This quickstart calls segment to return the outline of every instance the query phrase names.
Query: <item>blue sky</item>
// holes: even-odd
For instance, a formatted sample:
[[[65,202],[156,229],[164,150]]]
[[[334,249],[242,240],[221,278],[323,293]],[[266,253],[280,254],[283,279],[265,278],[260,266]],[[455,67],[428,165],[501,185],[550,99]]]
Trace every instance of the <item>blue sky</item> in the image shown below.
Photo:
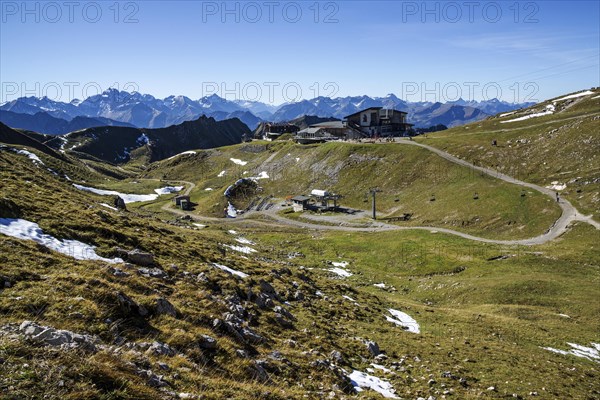
[[[459,97],[478,100],[495,97],[508,101],[543,100],[565,93],[600,85],[600,10],[598,1],[458,1],[454,2],[370,1],[348,1],[326,2],[304,1],[208,2],[199,1],[77,2],[71,7],[65,2],[15,2],[1,0],[0,33],[0,80],[2,84],[1,102],[25,95],[43,95],[63,101],[84,97],[111,87],[148,93],[158,97],[182,94],[195,99],[215,93],[223,97],[278,103],[323,95],[338,96],[359,95],[382,96],[391,93],[411,101],[451,101]]]

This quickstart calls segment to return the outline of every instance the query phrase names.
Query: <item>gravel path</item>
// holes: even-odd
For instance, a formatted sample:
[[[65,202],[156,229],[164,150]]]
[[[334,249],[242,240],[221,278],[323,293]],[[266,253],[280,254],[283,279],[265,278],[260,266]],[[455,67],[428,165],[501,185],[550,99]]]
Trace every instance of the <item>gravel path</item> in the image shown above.
[[[600,231],[600,224],[591,218],[580,213],[568,200],[561,198],[558,204],[562,208],[562,213],[558,220],[543,234],[532,238],[516,240],[498,240],[479,237],[449,229],[426,226],[419,226],[405,227],[374,221],[368,227],[360,226],[351,226],[352,222],[345,218],[328,217],[327,222],[336,224],[319,224],[317,220],[313,223],[289,219],[277,214],[281,210],[281,206],[276,206],[267,211],[261,212],[262,215],[266,215],[278,225],[283,225],[312,230],[330,230],[352,232],[375,232],[405,230],[426,230],[432,232],[441,232],[457,236],[474,241],[505,245],[539,245],[555,239],[567,231],[569,225],[576,221],[581,221],[592,225]],[[477,166],[434,147],[405,139],[400,139],[395,143],[403,145],[412,145],[424,148],[451,162],[476,170],[495,178],[500,179],[506,182],[535,190],[555,199],[556,191],[517,179],[488,168]],[[169,202],[162,206],[163,210],[179,215],[190,215],[194,220],[215,223],[233,223],[237,224],[243,222],[264,225],[275,225],[267,221],[261,221],[247,218],[255,213],[251,212],[235,219],[228,219],[198,216],[173,208]],[[189,185],[184,193],[188,195],[195,187],[194,183],[187,181],[172,181]]]

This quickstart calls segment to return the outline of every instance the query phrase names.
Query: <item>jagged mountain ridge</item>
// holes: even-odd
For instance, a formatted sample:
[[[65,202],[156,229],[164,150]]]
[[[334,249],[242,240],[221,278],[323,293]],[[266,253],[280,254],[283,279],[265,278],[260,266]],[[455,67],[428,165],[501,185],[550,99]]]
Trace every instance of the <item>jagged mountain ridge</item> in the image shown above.
[[[133,151],[139,156],[146,156],[148,162],[160,160],[188,150],[213,148],[240,143],[244,134],[248,136],[252,133],[247,126],[237,118],[221,121],[217,121],[211,117],[202,116],[196,120],[184,122],[178,125],[156,129],[121,127],[97,127],[70,133],[64,137],[66,141],[62,148],[88,154],[105,161],[118,164],[131,161]]]
[[[284,122],[306,115],[341,118],[365,108],[379,106],[399,109],[408,112],[409,122],[415,113],[420,112],[420,117],[415,120],[417,126],[428,126],[436,123],[425,117],[429,108],[436,103],[428,102],[407,102],[392,94],[383,97],[353,96],[332,98],[322,97],[274,106],[256,101],[230,100],[222,98],[215,94],[194,100],[184,96],[170,96],[160,100],[148,94],[132,93],[110,89],[100,94],[90,97],[82,101],[76,100],[66,103],[47,98],[23,97],[8,102],[0,106],[0,110],[26,114],[34,114],[41,111],[68,121],[78,116],[82,116],[94,118],[101,117],[145,128],[161,128],[196,119],[202,115],[211,116],[218,120],[237,116],[253,130],[262,121]],[[496,99],[481,102],[460,100],[446,103],[459,107],[469,107],[482,110],[485,114],[478,114],[466,109],[464,115],[473,115],[476,117],[467,120],[457,119],[454,124],[464,124],[498,112],[510,111],[532,105],[532,103],[515,104],[500,101]]]
[[[127,122],[117,121],[102,117],[89,118],[91,117],[78,116],[70,120],[55,117],[45,112],[38,112],[34,114],[26,114],[9,111],[0,110],[0,122],[14,128],[34,131],[40,133],[52,135],[62,135],[71,132],[92,127],[107,126],[114,126],[135,127]]]

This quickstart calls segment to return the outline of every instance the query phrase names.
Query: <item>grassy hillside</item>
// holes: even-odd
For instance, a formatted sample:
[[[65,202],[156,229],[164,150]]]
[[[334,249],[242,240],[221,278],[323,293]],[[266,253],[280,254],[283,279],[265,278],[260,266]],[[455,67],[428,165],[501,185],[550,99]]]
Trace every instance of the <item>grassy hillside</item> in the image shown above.
[[[241,177],[257,176],[264,171],[270,178],[258,181],[264,190],[260,195],[271,195],[280,198],[309,193],[313,189],[325,189],[343,195],[342,205],[358,209],[370,209],[369,188],[377,187],[383,191],[377,197],[378,211],[381,216],[396,216],[405,213],[413,213],[411,221],[402,225],[441,226],[488,237],[501,238],[525,238],[544,233],[561,213],[551,199],[534,191],[527,191],[524,197],[520,188],[447,161],[424,149],[400,144],[386,145],[331,143],[320,145],[306,146],[287,143],[266,143],[256,142],[183,155],[151,165],[144,173],[144,177],[192,181],[198,185],[192,193],[192,201],[198,203],[197,212],[221,217],[226,202],[223,191]],[[237,202],[236,206],[243,209],[251,198]],[[231,158],[248,163],[244,165],[235,164]]]
[[[543,102],[533,107],[513,113],[504,114],[476,123],[439,132],[431,133],[415,140],[437,147],[478,165],[490,167],[523,180],[545,186],[566,184],[566,188],[560,192],[585,214],[593,214],[596,220],[600,222],[600,137],[597,132],[600,121],[600,90],[595,90],[592,94],[564,99],[565,96]],[[517,121],[512,120],[534,114],[546,112],[554,106],[554,113]],[[492,140],[497,140],[497,146],[491,146]]]
[[[567,342],[588,346],[599,341],[597,323],[600,311],[597,305],[599,272],[598,231],[586,225],[578,225],[556,242],[531,248],[501,248],[428,232],[397,232],[379,233],[311,232],[251,222],[200,229],[192,223],[132,206],[128,212],[116,212],[100,205],[106,198],[75,190],[70,183],[23,155],[4,149],[0,150],[3,184],[0,188],[0,218],[22,218],[39,224],[44,233],[97,246],[96,253],[107,258],[121,255],[116,247],[144,251],[154,255],[154,266],[77,260],[37,244],[0,234],[0,389],[1,397],[70,399],[95,398],[151,399],[186,398],[300,399],[339,398],[380,399],[381,395],[366,389],[357,395],[347,377],[354,369],[386,380],[401,398],[442,397],[462,399],[519,397],[558,398],[597,398],[600,394],[598,363],[583,358],[551,352],[543,348],[569,349]],[[394,156],[415,162],[426,156],[417,149],[395,146],[349,147],[336,145],[308,148],[283,145],[257,152],[253,145],[237,146],[162,162],[148,174],[177,174],[179,179],[193,179],[194,174],[206,175],[197,183],[215,184],[214,171],[243,174],[228,158],[235,157],[253,163],[243,167],[260,167],[329,153],[333,165],[340,164],[339,151],[350,157],[372,157],[375,164]],[[62,346],[45,343],[42,335],[36,339],[18,327],[27,319],[43,326],[91,335],[82,345]],[[390,308],[408,313],[420,326],[420,334],[409,332],[387,320]],[[332,262],[349,262],[343,268],[353,275],[344,278],[331,271]],[[233,250],[240,240],[257,252],[246,254]],[[364,342],[375,341],[383,355],[375,358]],[[216,267],[215,263],[249,275],[243,279]],[[30,148],[47,164],[61,162]],[[152,181],[139,182],[141,193],[152,188]],[[114,180],[106,176],[104,187],[116,186]],[[118,187],[132,189],[136,184],[125,181]],[[287,191],[287,187],[278,188],[276,179],[271,190]],[[412,169],[416,181],[425,179]],[[195,196],[205,189],[200,184]]]
[[[87,129],[70,133],[64,137],[68,141],[63,145],[65,149],[89,155],[110,163],[123,164],[130,161],[138,165],[146,165],[154,161],[161,160],[186,150],[198,148],[209,148],[240,143],[243,135],[249,136],[251,132],[248,127],[237,118],[221,121],[216,121],[212,118],[203,116],[196,120],[183,122],[179,125],[156,129],[144,129],[109,126]]]

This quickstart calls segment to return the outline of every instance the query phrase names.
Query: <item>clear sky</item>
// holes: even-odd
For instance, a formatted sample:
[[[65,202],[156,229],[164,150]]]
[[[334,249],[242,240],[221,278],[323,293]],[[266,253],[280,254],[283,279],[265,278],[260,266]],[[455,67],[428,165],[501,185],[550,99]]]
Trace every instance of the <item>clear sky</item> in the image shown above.
[[[1,0],[0,59],[1,103],[24,95],[47,96],[63,102],[95,94],[110,87],[151,94],[157,97],[182,94],[194,99],[214,93],[222,97],[278,103],[323,95],[332,97],[354,95],[384,96],[390,92],[410,101],[447,101],[460,97],[478,100],[495,97],[508,101],[539,101],[565,93],[600,85],[600,10],[598,1],[443,1],[439,2],[405,1],[214,1],[116,1],[29,2]]]

